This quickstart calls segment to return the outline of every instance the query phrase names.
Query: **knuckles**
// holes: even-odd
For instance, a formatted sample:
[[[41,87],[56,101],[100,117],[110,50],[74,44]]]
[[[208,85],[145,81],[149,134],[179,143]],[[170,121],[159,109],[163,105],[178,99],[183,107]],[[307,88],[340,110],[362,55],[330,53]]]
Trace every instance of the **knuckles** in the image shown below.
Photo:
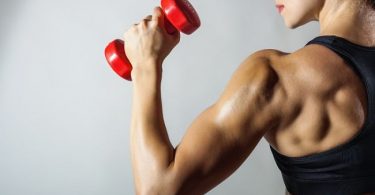
[[[140,23],[134,24],[130,27],[129,31],[142,29],[155,30],[158,28],[159,24],[159,22],[157,21],[145,19],[144,19],[139,22]]]

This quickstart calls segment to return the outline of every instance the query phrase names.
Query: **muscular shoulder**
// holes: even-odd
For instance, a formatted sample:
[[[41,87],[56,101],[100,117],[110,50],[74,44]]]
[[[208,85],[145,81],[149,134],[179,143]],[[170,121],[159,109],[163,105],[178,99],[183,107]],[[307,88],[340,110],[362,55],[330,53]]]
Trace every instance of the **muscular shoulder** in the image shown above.
[[[284,87],[286,93],[289,93],[288,96],[292,96],[297,95],[302,97],[302,94],[311,95],[311,94],[322,95],[328,93],[344,84],[348,81],[346,75],[351,74],[351,69],[346,66],[343,59],[329,49],[319,45],[309,45],[291,53],[287,53],[275,50],[261,50],[250,55],[241,65],[236,72],[235,75],[240,78],[244,77],[247,82],[253,85],[258,81],[262,81],[268,83],[276,78],[280,86]]]
[[[285,80],[294,90],[298,90],[299,93],[307,95],[313,95],[322,96],[333,92],[331,91],[337,89],[339,85],[342,85],[344,81],[340,75],[347,74],[348,70],[343,59],[327,48],[319,45],[309,45],[284,57],[282,64],[283,68],[283,73],[285,76]]]
[[[248,56],[240,65],[234,73],[232,77],[232,81],[243,81],[238,84],[249,84],[253,85],[257,84],[266,83],[273,80],[278,79],[279,73],[275,65],[281,58],[282,56],[286,55],[286,54],[276,50],[260,50]]]
[[[252,121],[250,129],[254,129],[263,130],[267,129],[266,125],[269,124],[270,120],[273,120],[279,116],[280,106],[286,97],[285,95],[284,88],[281,83],[279,75],[277,71],[273,66],[273,62],[278,60],[284,54],[281,52],[273,50],[262,50],[249,55],[239,66],[232,76],[230,81],[216,105],[218,112],[218,121],[225,121],[226,125],[234,124],[241,125],[245,125],[242,123],[248,123]]]
[[[275,61],[282,56],[281,52],[274,50],[261,50],[250,55],[241,63],[237,69],[233,74],[231,79],[228,85],[230,93],[228,94],[236,94],[233,92],[246,88],[251,88],[252,92],[254,92],[249,95],[259,95],[263,92],[265,92],[273,89],[274,85],[278,84],[279,78],[279,74],[277,70],[274,66]]]
[[[217,107],[220,113],[218,118],[226,120],[229,118],[250,118],[259,122],[257,128],[264,129],[267,122],[271,120],[292,117],[295,112],[301,107],[306,98],[321,99],[318,101],[326,101],[324,98],[335,91],[342,82],[339,78],[334,76],[337,72],[338,67],[343,63],[342,59],[336,56],[328,50],[314,46],[307,46],[293,53],[286,53],[275,50],[262,50],[249,55],[237,69],[234,73],[222,96],[217,103]]]

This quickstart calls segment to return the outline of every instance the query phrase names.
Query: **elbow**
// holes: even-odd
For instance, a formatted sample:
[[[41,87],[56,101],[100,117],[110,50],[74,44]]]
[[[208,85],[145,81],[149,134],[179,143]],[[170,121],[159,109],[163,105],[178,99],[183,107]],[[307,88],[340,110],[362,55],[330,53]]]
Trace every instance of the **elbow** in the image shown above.
[[[178,195],[197,194],[195,193],[191,193],[193,189],[191,185],[187,185],[182,176],[180,171],[175,166],[171,165],[168,168],[154,169],[148,174],[141,177],[136,177],[135,180],[136,195]],[[198,193],[199,195],[204,193]]]
[[[158,185],[160,186],[144,187],[136,189],[136,194],[139,195],[174,195],[178,194],[176,192],[172,190],[172,186],[168,186]]]
[[[139,195],[174,195],[178,194],[176,190],[176,184],[175,186],[174,182],[165,182],[168,181],[168,180],[171,181],[171,180],[164,178],[159,178],[161,179],[156,179],[147,183],[144,183],[140,185],[136,185],[136,194]]]
[[[171,184],[167,185],[165,183],[163,184],[157,184],[153,186],[150,186],[139,188],[136,190],[136,195],[183,195],[200,194],[204,194],[209,190],[203,191],[198,189],[192,188],[190,185],[189,189],[187,186],[176,186],[175,184]]]

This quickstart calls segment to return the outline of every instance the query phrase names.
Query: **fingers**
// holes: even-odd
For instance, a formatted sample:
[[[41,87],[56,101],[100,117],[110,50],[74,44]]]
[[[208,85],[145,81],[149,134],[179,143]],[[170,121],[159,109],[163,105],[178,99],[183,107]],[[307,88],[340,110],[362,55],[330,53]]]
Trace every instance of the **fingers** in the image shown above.
[[[136,26],[142,23],[147,23],[153,21],[157,23],[161,22],[163,21],[159,19],[162,18],[164,13],[160,7],[155,7],[153,11],[153,15],[149,15],[145,17],[145,18],[140,21],[140,23],[136,23],[132,26]]]
[[[165,31],[164,26],[165,26],[165,22],[164,19],[165,21],[164,11],[159,7],[155,7],[153,11],[152,20],[153,21],[154,21],[160,26],[163,31]]]
[[[144,21],[151,21],[152,19],[152,15],[150,15],[146,16],[143,20]]]
[[[149,15],[147,16],[138,23],[134,23],[133,26],[136,26],[143,22],[144,22],[144,23],[152,20],[152,15]]]
[[[164,13],[160,7],[155,7],[153,11],[152,20],[157,21],[162,17]]]
[[[144,18],[138,23],[133,24],[133,26],[131,27],[135,28],[139,26],[147,27],[150,24],[157,26],[161,26],[161,28],[164,24],[164,14],[163,10],[159,7],[155,7],[153,11],[153,15],[149,15]]]

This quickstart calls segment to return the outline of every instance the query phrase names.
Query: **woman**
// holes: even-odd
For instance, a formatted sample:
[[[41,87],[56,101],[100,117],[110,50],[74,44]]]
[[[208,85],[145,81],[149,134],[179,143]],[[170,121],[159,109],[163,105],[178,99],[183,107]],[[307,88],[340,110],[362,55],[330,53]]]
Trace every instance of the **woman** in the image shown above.
[[[133,171],[137,194],[203,194],[216,186],[236,170],[250,154],[261,138],[265,137],[269,143],[277,164],[281,171],[287,190],[287,194],[299,195],[322,194],[336,195],[375,194],[375,56],[375,0],[277,0],[276,4],[288,27],[295,28],[314,20],[320,22],[320,36],[311,41],[304,47],[291,54],[273,50],[263,50],[250,55],[236,70],[220,98],[199,115],[188,129],[180,144],[175,149],[170,143],[163,117],[160,88],[162,75],[162,62],[179,41],[179,32],[170,35],[162,28],[164,16],[160,8],[155,8],[154,13],[135,25],[124,34],[127,55],[133,66],[133,100],[131,134],[131,144]]]

